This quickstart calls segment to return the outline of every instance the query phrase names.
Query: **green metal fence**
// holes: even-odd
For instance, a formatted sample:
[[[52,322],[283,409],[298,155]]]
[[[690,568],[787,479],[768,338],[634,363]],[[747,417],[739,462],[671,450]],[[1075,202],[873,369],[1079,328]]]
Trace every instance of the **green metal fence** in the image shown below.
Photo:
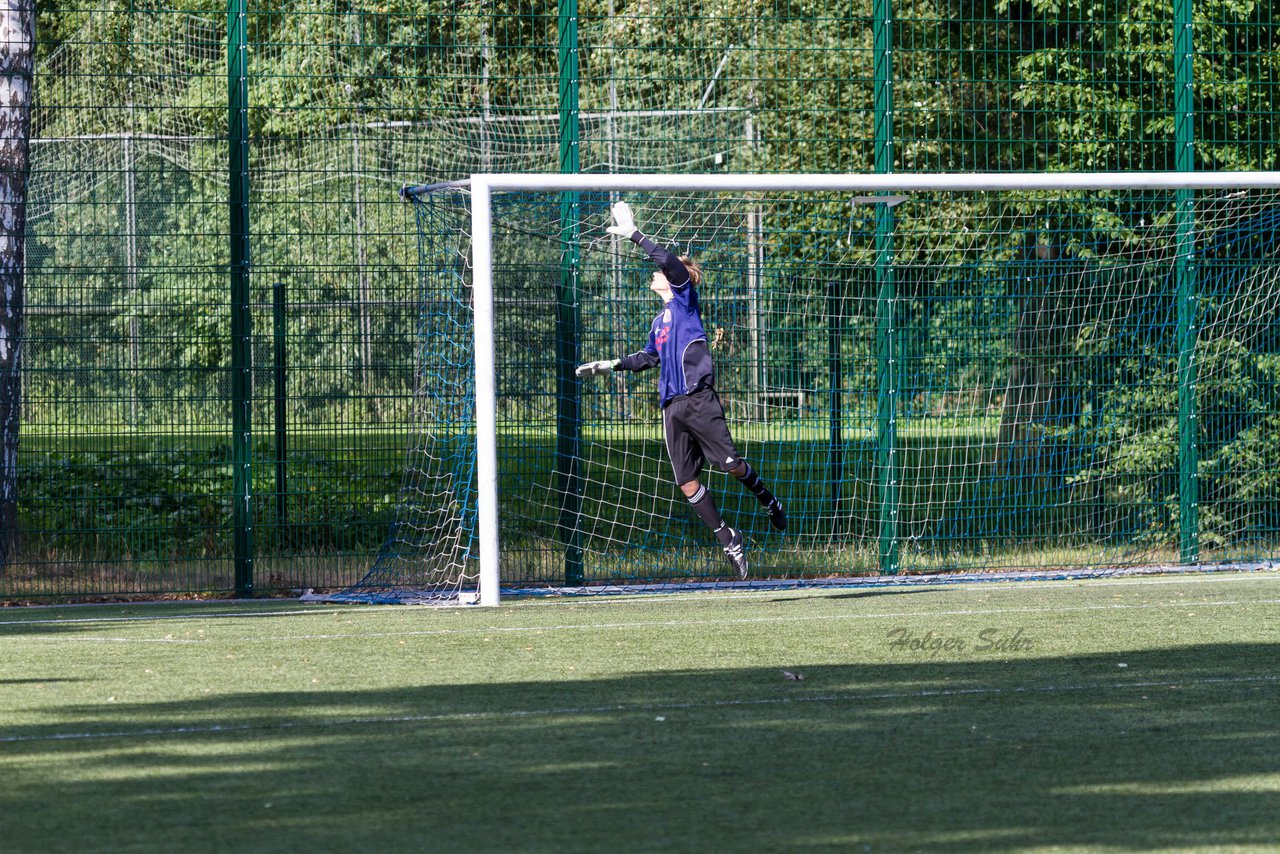
[[[337,586],[358,579],[390,530],[411,435],[416,323],[421,310],[413,213],[396,196],[400,186],[485,171],[963,171],[1280,169],[1280,23],[1270,4],[1219,0],[1107,0],[1091,4],[877,0],[873,2],[510,2],[190,3],[181,7],[119,1],[44,6],[39,14],[27,221],[21,441],[17,472],[18,546],[0,573],[0,596],[261,591]],[[1184,430],[1191,422],[1191,364],[1181,368]],[[882,265],[876,285],[882,296],[908,286]],[[882,486],[893,480],[889,442],[877,452]],[[888,252],[892,214],[869,226]],[[1179,491],[1189,519],[1197,502],[1193,477]],[[1186,264],[1177,286],[1194,295],[1195,264]],[[880,543],[897,543],[888,516],[878,522]],[[1183,535],[1183,558],[1193,557],[1194,521]],[[1184,315],[1182,337],[1191,341],[1193,315]],[[578,216],[569,200],[562,221]]]

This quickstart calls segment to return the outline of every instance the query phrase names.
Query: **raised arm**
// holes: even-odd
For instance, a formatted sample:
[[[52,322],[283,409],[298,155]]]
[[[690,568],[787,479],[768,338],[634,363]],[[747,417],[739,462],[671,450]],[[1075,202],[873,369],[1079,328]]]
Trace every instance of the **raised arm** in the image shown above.
[[[690,276],[687,268],[677,255],[636,230],[630,238],[645,251],[647,255],[663,272],[672,288],[681,288],[690,283]]]
[[[607,228],[608,232],[630,239],[644,250],[646,254],[662,271],[672,288],[682,288],[690,282],[690,276],[688,270],[678,256],[641,232],[636,226],[630,207],[625,201],[618,201],[611,208],[614,224]]]

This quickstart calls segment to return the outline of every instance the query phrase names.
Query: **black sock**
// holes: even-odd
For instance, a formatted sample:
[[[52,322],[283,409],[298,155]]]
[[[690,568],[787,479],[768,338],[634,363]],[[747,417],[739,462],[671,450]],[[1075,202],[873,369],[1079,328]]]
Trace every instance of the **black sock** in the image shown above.
[[[755,495],[762,505],[768,507],[775,499],[773,495],[749,464],[744,461],[746,472],[738,477],[739,481],[750,491]]]
[[[702,520],[713,532],[721,545],[728,545],[732,535],[731,530],[724,521],[713,500],[705,487],[700,485],[695,495],[688,497],[689,502],[697,514]]]

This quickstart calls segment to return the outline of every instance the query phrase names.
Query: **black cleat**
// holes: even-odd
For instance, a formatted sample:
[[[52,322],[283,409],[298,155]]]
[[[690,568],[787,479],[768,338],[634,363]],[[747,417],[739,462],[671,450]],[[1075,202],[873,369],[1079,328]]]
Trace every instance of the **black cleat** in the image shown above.
[[[773,527],[779,531],[786,531],[787,521],[785,512],[781,503],[778,499],[774,498],[766,507],[766,511]]]
[[[739,580],[747,580],[749,572],[749,568],[744,548],[743,537],[740,531],[731,528],[732,535],[729,545],[722,547],[725,553],[733,567]]]

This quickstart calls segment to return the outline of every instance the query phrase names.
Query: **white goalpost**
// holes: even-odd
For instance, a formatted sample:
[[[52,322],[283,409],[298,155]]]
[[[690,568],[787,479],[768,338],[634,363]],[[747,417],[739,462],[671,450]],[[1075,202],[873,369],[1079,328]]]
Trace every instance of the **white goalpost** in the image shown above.
[[[816,174],[476,174],[466,181],[406,189],[418,207],[423,282],[445,281],[424,302],[454,301],[449,347],[468,334],[467,357],[424,375],[422,397],[472,402],[460,425],[452,407],[424,406],[420,461],[411,465],[393,557],[361,584],[384,601],[499,602],[503,592],[648,589],[731,583],[719,549],[674,487],[650,371],[592,383],[573,378],[573,364],[637,351],[658,305],[643,285],[653,264],[633,250],[606,233],[612,201],[628,200],[645,235],[698,258],[708,278],[700,293],[721,398],[739,449],[786,504],[791,523],[784,534],[772,530],[737,483],[710,467],[705,481],[723,510],[747,535],[754,584],[834,583],[870,577],[1029,572],[1072,576],[1274,564],[1280,537],[1272,464],[1280,444],[1280,347],[1273,329],[1280,318],[1280,172],[844,175]],[[443,463],[466,433],[475,437],[462,464]],[[458,496],[445,514],[434,495]]]

